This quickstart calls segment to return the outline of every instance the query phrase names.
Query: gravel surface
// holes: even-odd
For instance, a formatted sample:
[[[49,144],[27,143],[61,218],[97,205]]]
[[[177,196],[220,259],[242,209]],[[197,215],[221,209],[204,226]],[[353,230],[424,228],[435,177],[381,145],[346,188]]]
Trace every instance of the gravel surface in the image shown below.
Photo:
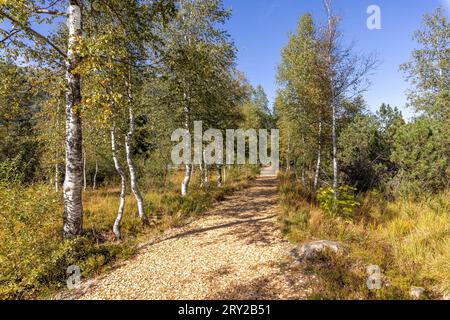
[[[288,252],[292,247],[280,234],[276,219],[277,201],[275,177],[261,176],[247,189],[235,193],[197,220],[186,226],[168,231],[162,238],[142,246],[137,256],[101,277],[84,284],[83,288],[75,298],[82,299],[190,299],[194,300],[207,299],[304,299],[308,291],[308,277],[299,271],[289,270]]]

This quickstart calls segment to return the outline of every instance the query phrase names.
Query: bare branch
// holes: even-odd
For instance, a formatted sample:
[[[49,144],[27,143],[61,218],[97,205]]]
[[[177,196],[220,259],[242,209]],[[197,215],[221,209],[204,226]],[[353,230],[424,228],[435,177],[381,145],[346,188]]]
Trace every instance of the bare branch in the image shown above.
[[[51,10],[40,8],[34,8],[32,9],[33,13],[44,14],[52,15],[67,16],[67,13],[66,13],[59,11],[55,10]]]
[[[16,34],[20,32],[20,30],[19,30],[15,29],[17,30],[12,30],[12,31],[8,33],[9,32],[4,32],[8,34],[1,40],[0,39],[0,44],[2,44],[8,40],[8,39],[12,37]]]

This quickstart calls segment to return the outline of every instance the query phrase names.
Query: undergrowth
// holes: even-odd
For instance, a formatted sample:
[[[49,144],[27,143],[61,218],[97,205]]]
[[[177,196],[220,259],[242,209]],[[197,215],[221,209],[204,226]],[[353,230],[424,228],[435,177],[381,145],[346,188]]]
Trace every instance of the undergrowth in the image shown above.
[[[295,243],[324,239],[341,242],[346,248],[345,253],[340,255],[325,254],[317,261],[308,264],[307,269],[318,275],[318,282],[311,299],[410,299],[409,290],[413,286],[426,288],[425,299],[437,299],[450,292],[450,252],[449,248],[450,238],[450,190],[421,200],[401,199],[389,202],[376,192],[356,195],[347,199],[350,205],[343,211],[330,215],[327,206],[323,207],[294,177],[282,173],[280,177],[279,192],[281,209],[280,218],[282,230],[289,240]],[[369,276],[366,268],[370,265],[380,266],[382,287],[378,290],[369,290],[366,283]]]
[[[83,197],[84,215],[84,236],[70,241],[62,241],[61,231],[63,210],[61,193],[55,193],[51,186],[45,184],[30,186],[25,186],[14,181],[0,182],[0,299],[23,299],[51,297],[56,291],[66,287],[66,271],[69,266],[76,265],[80,267],[83,278],[95,276],[109,269],[115,262],[129,258],[135,254],[139,244],[169,228],[180,226],[190,217],[196,217],[202,214],[216,202],[224,200],[225,196],[238,189],[244,188],[249,180],[256,177],[257,169],[252,167],[231,168],[227,173],[227,179],[222,188],[218,188],[213,179],[208,188],[200,188],[196,177],[192,181],[189,195],[183,199],[178,193],[182,178],[182,172],[175,172],[164,188],[149,188],[143,193],[146,210],[149,216],[157,217],[157,224],[147,228],[143,227],[138,217],[133,195],[127,195],[124,216],[121,227],[123,238],[120,242],[116,241],[111,229],[117,214],[119,189],[103,188],[99,190],[85,192]]]

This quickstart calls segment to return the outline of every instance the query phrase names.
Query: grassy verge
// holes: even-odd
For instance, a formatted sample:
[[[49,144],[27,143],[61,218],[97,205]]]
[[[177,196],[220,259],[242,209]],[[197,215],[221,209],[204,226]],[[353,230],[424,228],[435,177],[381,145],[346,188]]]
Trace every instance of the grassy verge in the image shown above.
[[[156,215],[159,221],[155,226],[143,228],[137,215],[135,203],[131,194],[126,197],[126,207],[122,224],[123,241],[116,242],[111,229],[117,213],[119,191],[112,188],[105,188],[97,191],[85,192],[84,197],[84,223],[85,235],[75,240],[63,242],[61,238],[62,218],[62,195],[55,193],[49,185],[24,186],[17,184],[0,183],[1,208],[0,213],[0,299],[23,299],[51,297],[56,291],[65,287],[67,266],[76,265],[81,268],[83,277],[91,277],[107,270],[116,262],[129,258],[135,254],[139,243],[159,234],[169,228],[182,225],[187,218],[201,215],[217,201],[222,201],[226,195],[238,189],[245,188],[249,180],[254,179],[257,173],[256,168],[232,168],[227,173],[227,180],[222,188],[217,188],[213,178],[207,190],[199,187],[198,178],[192,179],[189,197],[181,198],[178,193],[182,178],[182,173],[174,173],[164,188],[149,188],[143,192],[146,209],[149,215]]]
[[[346,248],[345,253],[338,256],[325,253],[317,262],[308,265],[307,269],[319,276],[317,285],[311,298],[326,299],[410,299],[409,292],[412,286],[426,288],[425,299],[438,299],[450,291],[450,191],[418,201],[404,199],[388,202],[375,193],[360,195],[356,199],[360,204],[347,215],[343,216],[328,214],[311,201],[313,197],[296,182],[294,178],[288,175],[281,175],[279,188],[280,202],[283,209],[280,215],[281,225],[286,236],[294,243],[324,239],[342,242]],[[366,269],[370,265],[378,265],[381,270],[382,289],[377,290],[369,290],[366,283],[369,276]]]

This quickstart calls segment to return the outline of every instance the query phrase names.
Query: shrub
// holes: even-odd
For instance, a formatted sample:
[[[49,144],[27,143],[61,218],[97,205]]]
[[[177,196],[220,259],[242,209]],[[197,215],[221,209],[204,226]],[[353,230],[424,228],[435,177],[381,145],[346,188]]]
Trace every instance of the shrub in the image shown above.
[[[359,204],[355,199],[355,194],[356,189],[352,187],[348,186],[342,186],[337,189],[337,200],[334,199],[334,191],[331,187],[323,189],[322,187],[317,194],[317,199],[320,204],[320,207],[327,213],[331,215],[335,215],[342,216],[350,218],[354,210]]]

